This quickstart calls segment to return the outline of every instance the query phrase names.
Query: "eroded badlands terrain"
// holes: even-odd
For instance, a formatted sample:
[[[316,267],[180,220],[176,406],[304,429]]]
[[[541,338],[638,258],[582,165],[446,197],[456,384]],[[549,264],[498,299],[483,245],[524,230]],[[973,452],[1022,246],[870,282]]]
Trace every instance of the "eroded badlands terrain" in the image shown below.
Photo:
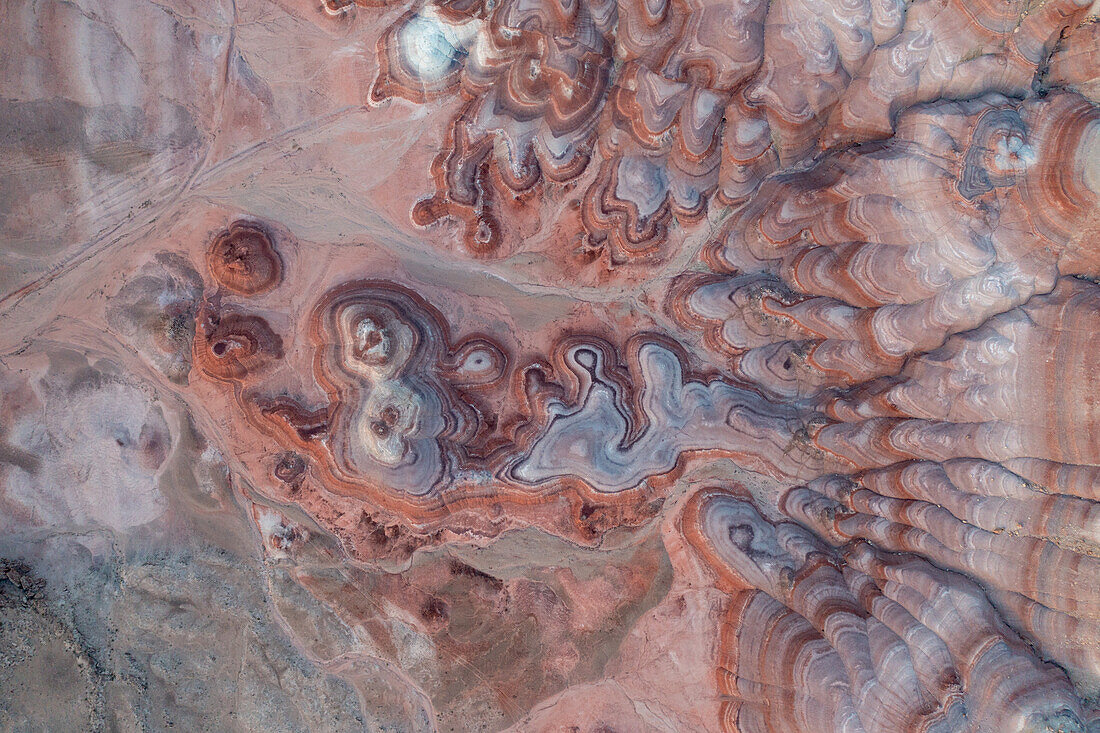
[[[0,729],[15,731],[425,731],[1094,732],[1100,729],[1100,21],[1084,0],[187,0],[13,0],[0,8],[0,446]]]

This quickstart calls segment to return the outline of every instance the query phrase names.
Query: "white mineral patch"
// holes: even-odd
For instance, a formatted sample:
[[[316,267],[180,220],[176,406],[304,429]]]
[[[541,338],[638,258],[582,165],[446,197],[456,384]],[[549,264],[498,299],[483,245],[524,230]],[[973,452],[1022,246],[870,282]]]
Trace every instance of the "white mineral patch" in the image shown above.
[[[741,144],[747,144],[758,140],[767,130],[768,125],[766,121],[762,119],[744,119],[737,121],[733,128],[735,132],[737,142]]]
[[[293,541],[294,526],[279,512],[265,507],[256,507],[255,513],[256,521],[266,549],[274,558],[284,558],[288,556],[287,552]]]
[[[663,168],[652,163],[643,157],[637,156],[628,156],[623,158],[619,165],[616,195],[620,200],[633,202],[637,207],[639,215],[644,219],[657,211],[663,201],[668,190],[668,182]]]
[[[1093,123],[1082,136],[1076,158],[1084,162],[1084,171],[1083,176],[1086,186],[1095,193],[1100,194],[1100,123]]]
[[[479,21],[472,20],[462,23],[451,23],[441,18],[435,8],[428,6],[405,24],[398,33],[398,45],[410,70],[426,82],[438,80],[448,73],[466,53],[481,25]]]
[[[356,335],[359,350],[375,358],[384,358],[389,352],[389,334],[372,320],[368,318],[361,320],[356,329]]]
[[[494,366],[494,362],[493,355],[486,350],[475,350],[467,355],[463,361],[461,369],[468,374],[472,375],[482,375],[490,372]]]
[[[994,163],[1001,171],[1008,171],[1023,172],[1036,161],[1035,151],[1018,136],[1004,137],[997,140],[995,150]]]

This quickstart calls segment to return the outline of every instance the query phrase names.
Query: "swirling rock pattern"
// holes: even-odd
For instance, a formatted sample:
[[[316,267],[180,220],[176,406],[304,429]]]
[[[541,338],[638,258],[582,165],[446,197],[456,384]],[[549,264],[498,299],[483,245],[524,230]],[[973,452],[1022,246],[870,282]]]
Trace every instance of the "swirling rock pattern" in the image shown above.
[[[9,98],[0,109],[0,227],[0,457],[0,729],[487,730],[806,732],[1096,731],[1100,715],[1100,187],[1100,22],[1076,0],[417,0],[146,5],[84,1],[0,9],[13,52],[0,66]],[[74,695],[51,695],[50,659]]]
[[[726,617],[718,685],[726,699],[722,713],[725,726],[738,731],[799,730],[1084,730],[1087,719],[1065,671],[1043,661],[1001,618],[978,585],[918,557],[887,553],[864,541],[834,549],[798,523],[767,521],[750,502],[724,490],[698,493],[685,516],[699,550],[722,571],[735,599]]]
[[[712,268],[731,277],[706,277],[682,284],[670,298],[669,309],[681,324],[703,331],[708,348],[730,359],[733,371],[781,396],[807,398],[896,372],[910,355],[937,348],[949,335],[965,331],[1054,287],[1059,275],[1096,275],[1097,262],[1092,243],[1097,225],[1095,168],[1098,123],[1097,109],[1076,95],[1061,94],[1021,105],[996,97],[916,109],[899,117],[897,136],[887,143],[833,155],[805,174],[777,176],[766,183],[752,202],[733,217],[705,256]],[[899,183],[885,192],[878,181],[892,179]]]
[[[1099,289],[1093,284],[1097,189],[1094,181],[1096,108],[1074,95],[1056,94],[1021,106],[998,97],[913,110],[900,116],[895,138],[866,152],[838,153],[805,174],[776,177],[727,227],[705,256],[717,274],[687,276],[669,293],[668,310],[739,376],[788,401],[815,406],[832,421],[813,436],[813,445],[850,466],[784,492],[776,507],[793,522],[772,523],[742,499],[720,493],[701,501],[688,530],[705,557],[729,576],[735,599],[718,684],[728,697],[725,723],[731,730],[846,729],[1087,729],[1092,713],[1070,690],[1089,699],[1099,689],[1094,576],[1097,557],[1095,466],[1100,447],[1092,442],[1097,412],[1084,340],[1093,332]],[[981,605],[967,611],[975,638],[992,633],[1017,656],[1016,691],[967,689],[983,672],[962,672],[942,654],[975,659],[942,625],[949,593],[962,593]],[[755,667],[757,658],[794,659],[806,655],[788,644],[831,647],[830,671]],[[855,690],[823,707],[822,692],[797,689],[807,674]],[[868,165],[883,179],[905,167],[914,189],[871,190]],[[850,615],[866,637],[856,645],[837,634]],[[877,680],[897,654],[908,680]],[[915,684],[897,703],[877,702],[875,683],[894,694]],[[803,600],[821,594],[848,600],[825,606]],[[1011,712],[989,707],[994,699],[1020,701]],[[740,536],[769,538],[759,551]],[[929,669],[917,655],[944,659]],[[948,696],[941,681],[958,678]],[[760,649],[761,638],[784,651]],[[951,149],[928,145],[933,136]]]
[[[727,204],[745,202],[765,176],[781,169],[801,169],[822,152],[892,136],[902,111],[941,98],[968,98],[991,92],[1017,96],[1030,92],[1037,74],[1048,71],[1057,43],[1085,17],[1087,6],[1068,0],[1030,7],[1023,3],[769,2],[715,0],[559,3],[551,0],[534,3],[430,2],[404,13],[378,42],[379,72],[369,97],[374,104],[395,96],[421,103],[458,94],[463,100],[432,167],[436,193],[416,205],[411,218],[422,226],[450,216],[464,223],[467,250],[493,256],[502,246],[501,214],[524,217],[541,191],[578,179],[590,165],[598,170],[580,198],[583,232],[592,247],[608,248],[612,264],[653,256],[666,240],[670,217],[689,227],[703,219],[712,195]],[[1088,57],[1068,47],[1058,56],[1053,78],[1064,84],[1089,81]],[[1087,31],[1069,36],[1088,48]]]
[[[542,181],[569,181],[583,171],[591,157],[597,119],[607,94],[611,59],[611,28],[616,16],[613,2],[562,4],[513,2],[490,4],[457,2],[426,5],[406,13],[378,42],[380,73],[369,95],[375,104],[395,95],[422,102],[461,87],[468,100],[450,125],[447,141],[432,167],[437,189],[436,195],[417,204],[412,216],[417,224],[429,224],[447,215],[465,222],[465,242],[473,253],[488,253],[498,248],[502,235],[497,202],[531,190]],[[507,152],[495,154],[496,146]]]

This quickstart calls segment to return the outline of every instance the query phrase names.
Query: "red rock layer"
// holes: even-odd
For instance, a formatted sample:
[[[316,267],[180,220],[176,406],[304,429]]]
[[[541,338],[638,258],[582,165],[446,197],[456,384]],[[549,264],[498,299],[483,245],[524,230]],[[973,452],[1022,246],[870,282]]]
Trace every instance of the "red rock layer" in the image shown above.
[[[1095,245],[1098,228],[1096,162],[1100,148],[1100,110],[1074,94],[1056,94],[1023,104],[998,97],[919,108],[900,116],[897,135],[889,142],[835,154],[804,173],[777,176],[764,184],[756,198],[731,219],[706,257],[713,269],[731,276],[690,278],[672,291],[667,308],[681,324],[703,332],[705,346],[729,361],[734,373],[784,398],[807,398],[897,372],[911,354],[935,349],[951,334],[965,331],[1054,287],[1059,274],[1100,275]]]
[[[723,626],[717,684],[725,700],[722,725],[727,731],[826,731],[1085,730],[1086,714],[1065,671],[1038,658],[1033,648],[1009,627],[978,584],[912,554],[892,554],[862,540],[832,547],[798,523],[765,520],[749,500],[733,491],[709,490],[694,495],[684,515],[685,534],[704,558],[715,567],[732,597]]]
[[[250,459],[274,496],[303,506],[362,558],[405,555],[455,535],[495,536],[506,528],[533,525],[578,542],[596,542],[606,530],[651,519],[687,460],[722,456],[790,483],[776,509],[788,519],[774,524],[743,499],[706,491],[693,498],[682,528],[732,595],[718,679],[729,730],[998,730],[1051,724],[1074,730],[1092,713],[1079,697],[1100,691],[1100,606],[1091,580],[1100,570],[1100,522],[1095,485],[1100,475],[1100,430],[1091,344],[1100,324],[1096,263],[1098,110],[1077,94],[1055,93],[1020,103],[997,96],[917,107],[900,116],[895,139],[831,154],[802,173],[775,176],[734,216],[703,259],[713,271],[679,278],[667,298],[667,312],[733,372],[734,380],[704,370],[675,340],[634,319],[618,323],[626,338],[598,328],[593,312],[547,334],[453,333],[444,312],[409,287],[383,280],[350,281],[324,292],[299,327],[255,297],[246,306],[219,291],[206,296],[195,331],[194,364],[270,449]],[[611,196],[603,209],[619,248],[629,247],[638,207],[615,209]],[[621,191],[622,164],[654,173],[643,155],[618,159],[608,191]]]
[[[281,359],[283,355],[282,341],[262,317],[230,312],[226,313],[209,311],[201,315],[196,333],[193,360],[196,366],[208,377],[229,382],[239,381],[258,375],[275,360]]]
[[[1022,104],[997,97],[916,108],[900,116],[893,140],[831,155],[805,172],[774,177],[731,221],[704,259],[715,272],[685,276],[671,289],[666,310],[740,377],[779,399],[820,409],[830,423],[810,432],[809,443],[847,466],[785,492],[777,509],[791,520],[773,525],[740,497],[701,493],[684,519],[685,532],[735,595],[722,640],[726,660],[719,671],[729,730],[1082,730],[1094,712],[1078,700],[1100,691],[1100,608],[1094,580],[1100,570],[1100,418],[1092,343],[1100,325],[1097,242],[1100,110],[1076,94],[1054,93]]]
[[[1064,466],[1068,471],[1094,471],[1100,457],[1095,377],[1088,345],[1100,324],[1100,288],[1085,281],[1063,278],[1054,292],[994,318],[976,330],[950,338],[942,348],[912,359],[897,377],[881,378],[827,404],[826,411],[839,422],[824,428],[814,439],[817,446],[843,455],[861,470],[851,478],[823,478],[788,493],[780,508],[838,544],[861,538],[889,551],[918,553],[940,566],[965,573],[987,587],[994,604],[1018,630],[1089,689],[1100,689],[1100,608],[1092,579],[1100,570],[1100,498],[1094,486],[1082,486],[1021,470],[1033,463]]]
[[[465,223],[467,248],[474,253],[492,253],[499,245],[502,234],[498,211],[504,201],[536,189],[543,180],[567,182],[586,168],[595,142],[595,124],[607,93],[611,60],[611,30],[616,10],[609,1],[560,5],[554,2],[528,3],[506,0],[487,9],[479,3],[459,2],[429,4],[407,13],[378,40],[380,73],[370,93],[373,104],[397,95],[420,103],[460,89],[465,102],[450,126],[442,151],[431,166],[437,193],[415,206],[413,221],[424,226],[449,215]]]
[[[530,204],[546,184],[573,182],[596,158],[597,174],[581,195],[582,225],[593,247],[608,249],[613,263],[654,255],[664,245],[671,217],[688,226],[700,220],[715,193],[724,204],[745,202],[766,175],[785,168],[801,169],[823,151],[891,136],[900,112],[943,97],[969,99],[991,91],[1019,97],[1029,92],[1062,35],[1083,19],[1087,8],[1071,0],[1052,0],[1034,8],[1024,3],[919,2],[910,4],[862,2],[683,0],[560,3],[553,0],[488,4],[469,0],[428,3],[407,11],[378,41],[379,73],[370,95],[375,104],[395,95],[419,103],[458,93],[463,100],[432,168],[436,191],[414,208],[413,221],[424,226],[448,216],[463,222],[468,251],[486,256],[498,252],[508,227],[501,217],[538,216]],[[1078,80],[1089,74],[1078,61],[1059,62],[1057,78]]]
[[[252,436],[239,459],[269,498],[300,505],[359,558],[405,558],[427,545],[482,538],[530,525],[582,544],[652,519],[688,461],[720,457],[787,482],[773,512],[736,493],[705,490],[690,499],[682,530],[730,595],[717,676],[728,731],[1082,729],[1100,685],[1100,603],[1092,580],[1100,570],[1100,422],[1092,343],[1100,327],[1100,110],[1080,94],[1043,85],[1088,83],[1089,70],[1070,40],[1092,37],[1076,25],[1084,10],[1072,3],[854,2],[675,0],[642,3],[456,0],[421,4],[402,13],[378,41],[379,72],[370,93],[373,105],[457,99],[431,172],[435,189],[413,209],[417,225],[458,218],[470,254],[497,256],[526,220],[567,204],[539,207],[540,193],[578,191],[571,214],[611,265],[665,255],[669,237],[706,219],[715,202],[736,205],[696,268],[675,278],[662,315],[645,312],[669,271],[631,292],[629,309],[585,302],[566,322],[525,333],[487,302],[441,288],[429,294],[396,266],[377,279],[323,277],[300,322],[277,296],[292,249],[266,225],[238,221],[216,236],[206,253],[208,288],[181,258],[156,257],[123,286],[110,317],[129,346],[177,383],[196,373],[188,393],[225,410],[222,423]],[[305,540],[287,523],[257,513],[269,552],[288,553]],[[441,630],[447,606],[399,584],[389,590]]]
[[[1100,23],[1094,17],[1090,22],[1086,22],[1075,28],[1064,31],[1060,42],[1051,56],[1044,82],[1055,87],[1068,87],[1077,90],[1095,100],[1097,88],[1100,83]]]
[[[282,277],[282,264],[269,235],[259,224],[239,221],[233,223],[215,238],[210,247],[207,257],[207,267],[215,281],[231,292],[247,296],[265,292],[278,284]]]
[[[534,523],[587,542],[614,525],[644,521],[659,507],[664,486],[681,471],[685,457],[733,456],[747,466],[776,475],[811,478],[822,471],[845,467],[808,444],[806,436],[821,426],[820,418],[798,409],[769,403],[753,390],[685,372],[686,356],[666,337],[644,333],[617,345],[590,334],[565,334],[550,346],[550,358],[519,361],[502,345],[478,333],[454,340],[441,313],[409,289],[384,281],[353,281],[327,292],[316,305],[308,324],[308,345],[291,360],[283,343],[303,343],[298,333],[277,334],[264,318],[209,301],[198,322],[193,360],[206,378],[233,385],[221,394],[230,397],[247,423],[279,444],[278,458],[260,469],[276,478],[272,488],[324,517],[332,502],[342,502],[341,517],[352,507],[386,514],[386,521],[413,528],[424,543],[444,529],[494,534],[509,525]],[[344,535],[350,545],[369,554],[377,525],[357,526]],[[310,398],[308,389],[290,386],[313,380],[323,389],[324,399]],[[564,505],[570,508],[560,515],[542,505]]]

